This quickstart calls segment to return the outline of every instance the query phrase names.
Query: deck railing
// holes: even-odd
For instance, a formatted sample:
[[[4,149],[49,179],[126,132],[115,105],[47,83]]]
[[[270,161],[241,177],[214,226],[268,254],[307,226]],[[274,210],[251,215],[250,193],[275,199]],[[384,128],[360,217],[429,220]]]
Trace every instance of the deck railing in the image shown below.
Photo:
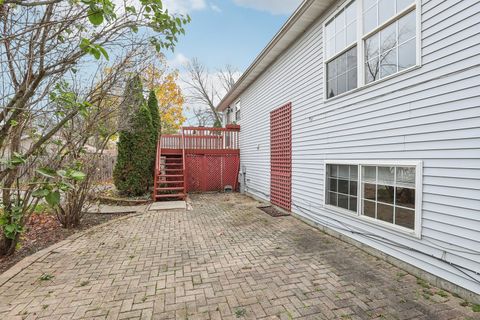
[[[195,127],[184,127],[181,134],[169,135],[161,135],[161,144],[163,149],[176,149],[199,150],[210,150],[239,149],[239,135],[240,129],[239,127],[231,128],[217,128]]]

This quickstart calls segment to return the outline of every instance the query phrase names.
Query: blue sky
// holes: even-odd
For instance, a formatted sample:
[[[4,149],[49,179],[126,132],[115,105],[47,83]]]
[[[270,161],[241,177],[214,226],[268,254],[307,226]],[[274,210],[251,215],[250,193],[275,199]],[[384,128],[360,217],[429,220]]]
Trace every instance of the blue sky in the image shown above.
[[[167,54],[167,58],[172,66],[181,69],[181,65],[190,59],[196,57],[212,71],[228,64],[232,65],[242,72],[246,69],[257,55],[266,45],[280,28],[289,16],[299,4],[301,0],[218,0],[214,1],[202,0],[164,0],[167,6],[178,12],[191,14],[192,22],[186,27],[186,35],[181,37],[174,53]]]

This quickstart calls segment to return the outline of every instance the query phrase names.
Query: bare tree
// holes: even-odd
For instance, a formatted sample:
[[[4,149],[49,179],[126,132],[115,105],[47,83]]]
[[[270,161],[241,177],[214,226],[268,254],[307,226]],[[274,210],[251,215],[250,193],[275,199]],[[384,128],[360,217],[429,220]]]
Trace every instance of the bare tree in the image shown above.
[[[2,191],[0,203],[3,211],[0,221],[0,255],[12,253],[18,240],[25,214],[30,209],[31,203],[28,193],[18,191],[20,168],[28,162],[33,163],[38,155],[45,152],[47,143],[66,125],[84,112],[92,104],[79,103],[63,84],[71,82],[71,78],[90,60],[109,59],[108,52],[122,52],[123,48],[138,41],[152,43],[157,49],[174,48],[178,35],[184,32],[183,25],[189,21],[188,17],[170,15],[158,0],[142,0],[140,6],[136,8],[126,6],[118,11],[111,0],[96,0],[73,2],[65,0],[5,0],[0,3],[0,154],[8,156],[0,170],[0,184]],[[34,141],[26,150],[22,150],[21,141],[26,134]],[[74,102],[67,108],[62,108],[59,98]],[[146,34],[153,32],[151,37],[136,34],[139,28],[144,28]]]
[[[213,112],[208,108],[200,107],[194,107],[192,110],[195,119],[198,126],[207,126],[215,122],[215,116]]]
[[[227,65],[224,67],[219,69],[218,72],[218,77],[223,88],[225,94],[231,91],[233,88],[239,76],[239,72],[236,68],[231,65]],[[221,98],[223,97],[218,97]]]
[[[233,88],[238,77],[238,71],[233,67],[228,65],[221,69],[217,70],[216,74],[212,75],[208,69],[195,57],[187,66],[187,79],[182,79],[188,86],[187,98],[190,104],[204,106],[204,108],[199,107],[195,107],[193,111],[199,123],[204,121],[212,117],[213,123],[221,123],[221,119],[219,114],[216,109],[217,103],[221,100],[223,96]]]

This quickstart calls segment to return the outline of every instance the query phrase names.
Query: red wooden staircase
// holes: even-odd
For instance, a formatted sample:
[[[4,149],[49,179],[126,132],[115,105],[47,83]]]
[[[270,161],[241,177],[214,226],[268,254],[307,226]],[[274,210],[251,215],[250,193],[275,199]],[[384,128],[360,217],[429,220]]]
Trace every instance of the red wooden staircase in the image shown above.
[[[157,156],[155,169],[154,190],[153,196],[155,201],[180,200],[185,200],[186,196],[185,181],[185,171],[184,150],[177,150],[173,152],[162,152],[162,139],[160,139],[157,148]]]
[[[227,186],[237,191],[240,162],[239,137],[240,130],[238,126],[223,128],[191,127],[183,127],[180,134],[163,134],[158,139],[154,179],[153,201],[185,200],[188,192],[224,191]]]

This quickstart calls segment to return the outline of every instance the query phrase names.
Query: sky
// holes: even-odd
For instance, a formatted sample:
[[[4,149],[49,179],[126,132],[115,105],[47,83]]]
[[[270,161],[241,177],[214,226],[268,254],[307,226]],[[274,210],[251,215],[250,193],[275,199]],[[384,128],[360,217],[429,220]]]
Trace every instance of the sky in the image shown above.
[[[288,18],[300,4],[302,0],[164,0],[164,4],[171,12],[185,14],[189,14],[192,19],[191,23],[186,26],[186,35],[181,37],[173,53],[166,53],[167,62],[171,68],[180,70],[180,79],[188,79],[188,74],[185,70],[185,65],[195,57],[208,69],[210,75],[209,79],[213,87],[222,88],[216,72],[228,64],[238,71],[237,78],[243,73],[278,31]],[[193,104],[188,98],[190,87],[180,80],[180,85],[187,99],[184,105],[184,114],[187,119],[186,125],[198,125],[192,109],[203,109],[208,107],[203,105]],[[224,90],[218,89],[219,94],[225,94]],[[218,99],[213,103],[219,103]]]
[[[229,64],[243,72],[273,37],[300,3],[300,0],[164,0],[165,5],[171,10],[178,13],[188,13],[193,20],[186,28],[186,35],[181,37],[174,53],[168,53],[167,58],[172,67],[181,69],[182,65],[189,60],[195,57],[210,69],[214,70]]]

